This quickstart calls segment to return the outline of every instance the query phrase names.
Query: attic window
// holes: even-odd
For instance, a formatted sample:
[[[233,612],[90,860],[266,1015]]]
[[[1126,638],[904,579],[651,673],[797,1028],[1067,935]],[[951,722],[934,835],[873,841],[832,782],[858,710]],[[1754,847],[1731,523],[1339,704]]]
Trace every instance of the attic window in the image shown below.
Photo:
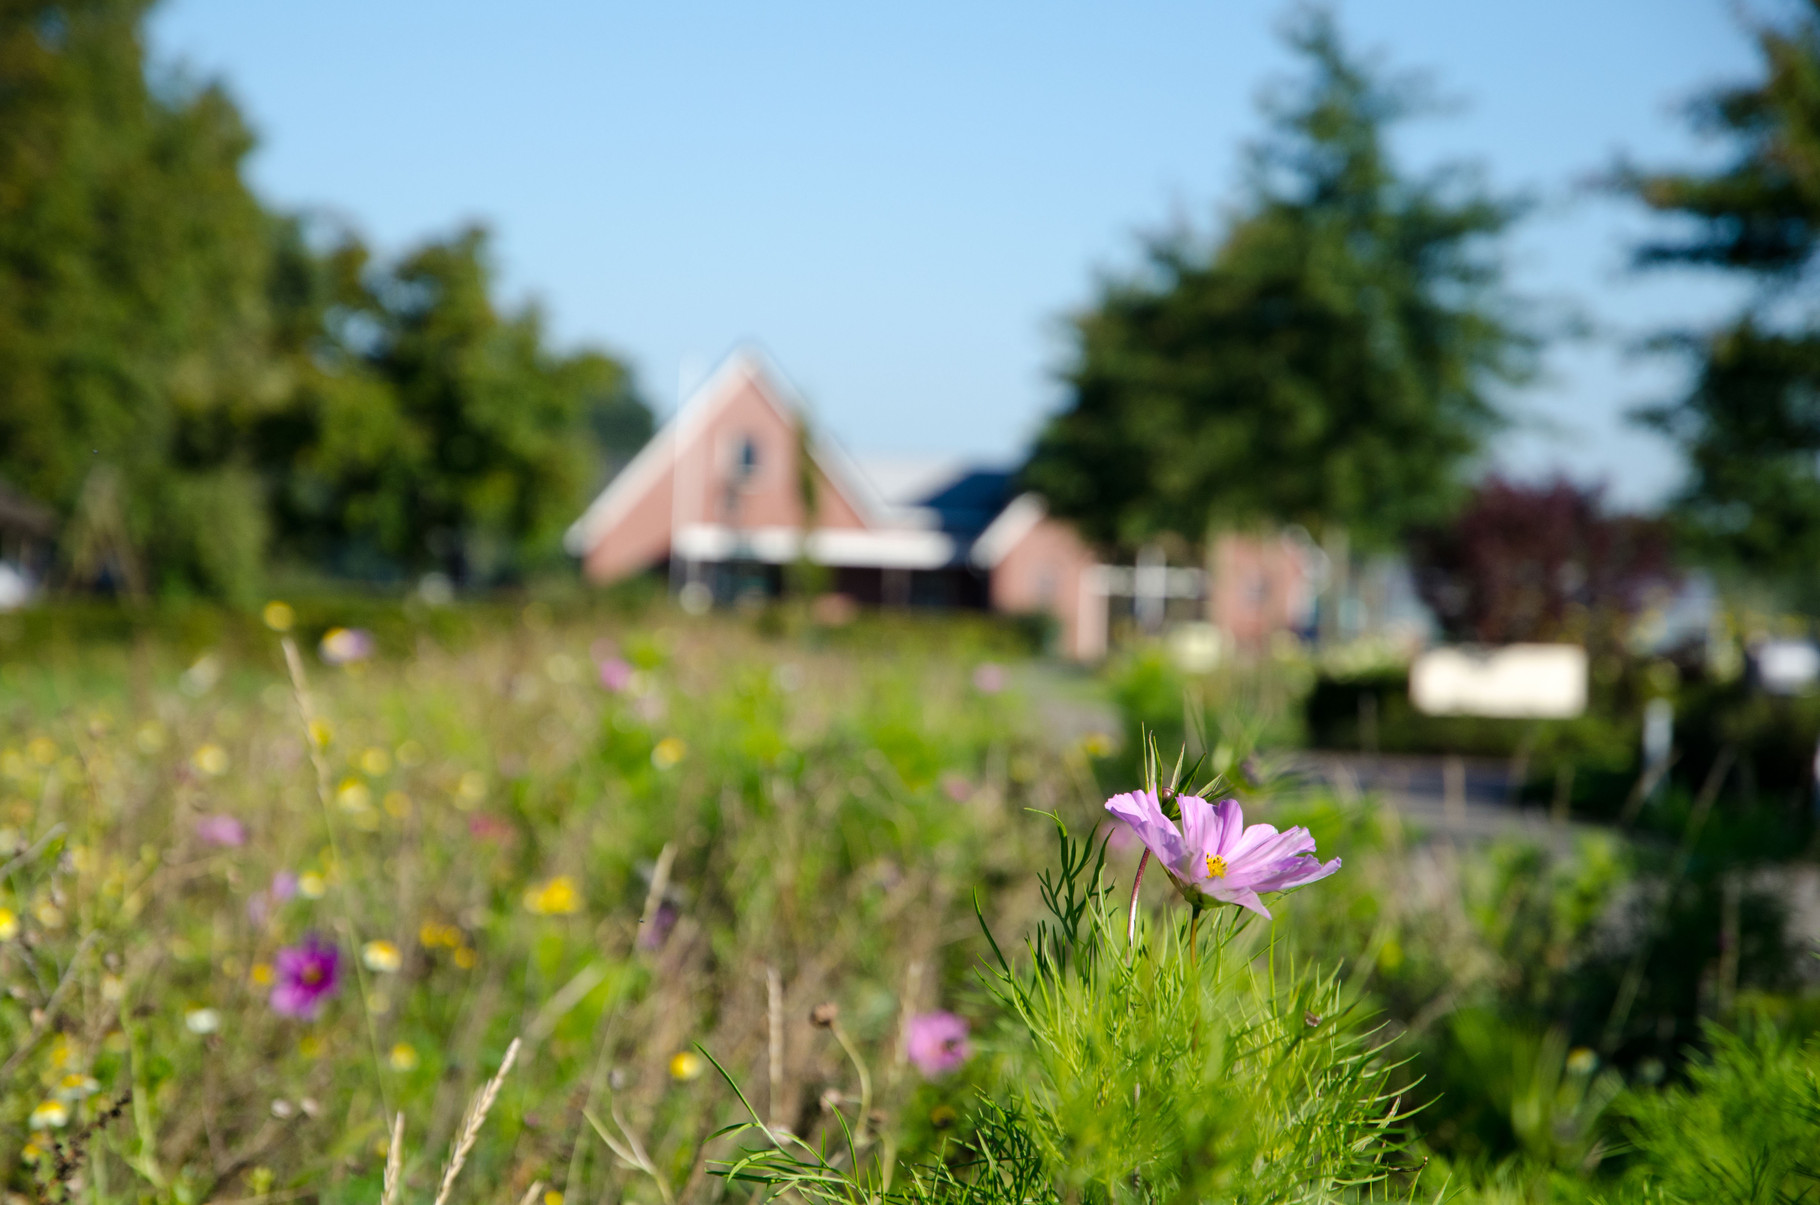
[[[731,466],[734,483],[742,487],[750,485],[757,475],[760,460],[758,444],[749,434],[740,437],[734,446]]]

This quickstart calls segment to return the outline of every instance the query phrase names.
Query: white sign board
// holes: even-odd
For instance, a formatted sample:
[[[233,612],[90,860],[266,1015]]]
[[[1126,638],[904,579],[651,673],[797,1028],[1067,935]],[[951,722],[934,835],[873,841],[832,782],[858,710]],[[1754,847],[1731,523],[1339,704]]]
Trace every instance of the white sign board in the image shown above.
[[[1795,639],[1772,639],[1759,642],[1752,648],[1751,653],[1759,682],[1765,691],[1772,694],[1790,696],[1805,693],[1820,679],[1820,650],[1812,641]]]
[[[1409,691],[1412,703],[1421,712],[1437,715],[1467,715],[1502,718],[1572,718],[1585,712],[1588,690],[1588,662],[1584,648],[1573,644],[1515,644],[1498,647],[1461,647],[1432,649],[1418,657],[1411,667]]]

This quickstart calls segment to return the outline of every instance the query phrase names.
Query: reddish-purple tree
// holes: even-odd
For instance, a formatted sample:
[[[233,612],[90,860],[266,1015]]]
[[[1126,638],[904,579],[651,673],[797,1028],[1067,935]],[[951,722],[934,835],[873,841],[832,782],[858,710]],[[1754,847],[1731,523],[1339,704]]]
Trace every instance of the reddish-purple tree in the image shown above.
[[[1451,524],[1417,533],[1410,547],[1417,588],[1449,638],[1487,643],[1565,639],[1600,645],[1621,638],[1627,624],[1657,592],[1672,589],[1676,579],[1666,527],[1659,519],[1604,513],[1601,487],[1583,488],[1561,478],[1540,486],[1517,483],[1493,476],[1478,487],[1469,503]]]

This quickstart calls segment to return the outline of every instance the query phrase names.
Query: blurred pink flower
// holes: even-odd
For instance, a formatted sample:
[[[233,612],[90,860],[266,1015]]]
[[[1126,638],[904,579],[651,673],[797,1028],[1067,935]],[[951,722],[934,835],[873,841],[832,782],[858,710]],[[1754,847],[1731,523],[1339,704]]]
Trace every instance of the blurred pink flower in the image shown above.
[[[468,824],[470,836],[482,840],[502,843],[510,840],[516,835],[516,831],[510,823],[496,816],[484,813],[480,813],[471,817]]]
[[[970,1057],[971,1051],[968,1041],[969,1027],[965,1020],[950,1012],[938,1011],[911,1016],[906,1027],[906,1057],[927,1078],[934,1079],[954,1071]]]
[[[295,897],[299,889],[298,877],[290,871],[280,871],[275,875],[271,885],[267,890],[253,893],[247,900],[247,910],[249,918],[255,926],[265,923],[274,907]]]
[[[1003,691],[1007,683],[1006,672],[1001,665],[991,662],[986,662],[975,668],[972,677],[972,683],[975,689],[983,694],[992,695]]]
[[[280,949],[273,960],[276,982],[270,997],[271,1008],[282,1016],[304,1019],[311,1019],[319,1012],[324,1000],[337,990],[339,983],[339,949],[314,934],[308,934],[299,945]]]
[[[627,690],[632,682],[634,670],[630,663],[616,655],[600,660],[598,667],[601,685],[610,692],[621,693]]]
[[[198,838],[207,845],[236,848],[245,844],[247,837],[245,825],[237,818],[227,814],[216,814],[202,817],[196,821],[194,830]]]
[[[942,780],[943,789],[950,799],[958,803],[964,803],[972,797],[974,789],[970,780],[960,774],[950,774],[944,776]]]
[[[1214,805],[1197,796],[1177,796],[1181,818],[1180,829],[1163,813],[1155,792],[1145,791],[1117,795],[1106,802],[1107,810],[1127,823],[1162,866],[1185,899],[1198,906],[1210,903],[1233,904],[1269,918],[1259,893],[1285,891],[1328,877],[1342,866],[1338,857],[1324,864],[1314,855],[1315,841],[1307,829],[1298,825],[1281,832],[1266,823],[1245,827],[1239,802],[1231,798]]]

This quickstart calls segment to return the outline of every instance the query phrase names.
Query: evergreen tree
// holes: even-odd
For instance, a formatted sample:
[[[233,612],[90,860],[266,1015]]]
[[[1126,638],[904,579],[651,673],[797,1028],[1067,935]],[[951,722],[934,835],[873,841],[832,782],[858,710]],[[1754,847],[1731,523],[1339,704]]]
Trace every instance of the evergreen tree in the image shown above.
[[[1486,196],[1458,169],[1415,180],[1398,171],[1385,143],[1386,128],[1422,106],[1412,84],[1382,81],[1345,51],[1330,18],[1316,11],[1291,30],[1291,41],[1310,71],[1300,88],[1270,108],[1270,135],[1252,151],[1246,201],[1217,246],[1205,250],[1184,234],[1154,240],[1144,275],[1108,284],[1094,309],[1076,319],[1070,405],[1042,430],[1023,477],[1095,539],[1128,546],[1169,534],[1197,542],[1218,528],[1261,522],[1294,523],[1381,540],[1445,511],[1457,496],[1459,473],[1500,418],[1490,392],[1496,381],[1520,377],[1533,343],[1514,325],[1492,246],[1517,212],[1511,203]]]
[[[1714,561],[1815,584],[1814,566],[1820,563],[1820,339],[1811,276],[1820,242],[1820,0],[1809,0],[1800,20],[1753,30],[1765,67],[1760,80],[1711,93],[1696,103],[1691,115],[1697,127],[1730,144],[1731,160],[1716,170],[1701,172],[1620,171],[1620,185],[1659,213],[1678,217],[1677,236],[1654,239],[1638,247],[1638,262],[1645,267],[1708,267],[1755,281],[1756,293],[1735,320],[1705,335],[1676,334],[1662,341],[1689,354],[1697,366],[1693,387],[1678,402],[1641,411],[1639,418],[1677,440],[1687,459],[1687,474],[1675,508],[1694,547]]]

